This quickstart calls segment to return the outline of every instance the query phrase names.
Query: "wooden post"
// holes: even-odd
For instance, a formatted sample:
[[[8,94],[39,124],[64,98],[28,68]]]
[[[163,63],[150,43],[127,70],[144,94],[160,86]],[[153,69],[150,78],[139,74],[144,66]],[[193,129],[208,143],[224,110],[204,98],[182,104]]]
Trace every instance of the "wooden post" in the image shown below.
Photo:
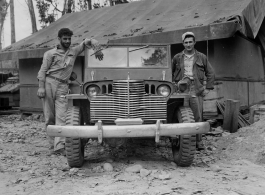
[[[16,42],[15,29],[15,23],[14,8],[14,0],[10,0],[10,14],[11,30],[11,44],[15,43]]]
[[[87,0],[88,6],[88,10],[92,10],[92,4],[91,0]]]
[[[227,99],[225,105],[224,118],[223,125],[223,129],[225,130],[229,130],[231,134],[237,132],[238,126],[238,120],[239,110],[240,102],[237,100]]]
[[[38,31],[37,29],[36,20],[35,13],[34,9],[33,2],[32,0],[28,0],[27,2],[29,10],[31,21],[32,29],[32,33],[34,33]]]
[[[113,0],[109,0],[110,4],[110,6],[114,6],[114,4]]]
[[[255,110],[257,109],[257,105],[252,106],[250,107],[250,111],[249,120],[250,124],[253,124],[254,122],[254,118]]]

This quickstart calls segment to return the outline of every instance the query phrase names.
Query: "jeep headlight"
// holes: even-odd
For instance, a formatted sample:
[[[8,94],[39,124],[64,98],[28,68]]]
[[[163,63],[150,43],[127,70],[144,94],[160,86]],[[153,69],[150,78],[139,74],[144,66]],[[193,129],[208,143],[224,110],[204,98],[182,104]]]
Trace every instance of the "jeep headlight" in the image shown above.
[[[89,97],[93,97],[97,96],[100,92],[100,88],[96,85],[90,85],[87,89],[87,94]]]
[[[170,87],[166,85],[160,85],[157,89],[157,90],[158,95],[161,95],[165,97],[169,96],[170,92]]]

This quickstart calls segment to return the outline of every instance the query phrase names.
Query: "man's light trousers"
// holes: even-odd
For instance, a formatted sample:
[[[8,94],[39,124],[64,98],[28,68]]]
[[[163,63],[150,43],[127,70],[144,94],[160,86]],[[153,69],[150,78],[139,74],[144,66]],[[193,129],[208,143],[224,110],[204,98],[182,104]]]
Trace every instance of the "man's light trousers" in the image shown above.
[[[43,106],[45,121],[45,131],[48,125],[61,125],[61,126],[65,125],[67,108],[68,108],[68,102],[66,98],[60,96],[65,96],[68,92],[68,85],[52,79],[47,77],[46,76],[45,89],[45,98],[43,98]],[[65,138],[61,137],[49,137],[49,142],[51,146],[54,145],[54,151],[64,148],[65,142]]]

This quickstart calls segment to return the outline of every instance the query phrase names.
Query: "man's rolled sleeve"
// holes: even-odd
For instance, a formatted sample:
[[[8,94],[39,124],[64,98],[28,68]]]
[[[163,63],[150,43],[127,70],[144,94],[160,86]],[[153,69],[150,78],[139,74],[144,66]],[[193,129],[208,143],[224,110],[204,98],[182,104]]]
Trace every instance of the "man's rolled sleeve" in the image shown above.
[[[43,59],[43,61],[37,77],[39,81],[41,81],[45,82],[46,78],[46,74],[50,67],[52,62],[52,54],[48,51],[49,52],[45,52]]]
[[[90,39],[86,39],[78,45],[73,48],[74,49],[77,56],[81,54],[85,49],[85,47],[89,47],[87,48],[90,49],[92,48],[90,41]]]

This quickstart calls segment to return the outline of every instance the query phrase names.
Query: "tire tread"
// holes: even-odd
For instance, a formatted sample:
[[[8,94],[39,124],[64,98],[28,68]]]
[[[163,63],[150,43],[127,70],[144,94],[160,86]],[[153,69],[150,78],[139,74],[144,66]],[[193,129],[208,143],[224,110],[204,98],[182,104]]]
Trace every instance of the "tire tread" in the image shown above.
[[[67,137],[65,143],[66,155],[69,167],[80,167],[83,165],[84,161],[84,147],[81,142],[81,139],[79,138],[72,138]],[[73,126],[80,125],[80,111],[79,107],[73,106],[74,107],[69,107],[69,109],[67,111],[66,121],[66,125]]]
[[[186,167],[191,165],[194,159],[196,148],[196,135],[182,135],[178,137],[180,138],[179,139],[180,145],[178,150],[172,143],[172,148],[173,156],[175,163],[179,166]],[[180,107],[177,112],[178,116],[179,123],[191,123],[195,122],[194,117],[192,110],[188,107]]]

